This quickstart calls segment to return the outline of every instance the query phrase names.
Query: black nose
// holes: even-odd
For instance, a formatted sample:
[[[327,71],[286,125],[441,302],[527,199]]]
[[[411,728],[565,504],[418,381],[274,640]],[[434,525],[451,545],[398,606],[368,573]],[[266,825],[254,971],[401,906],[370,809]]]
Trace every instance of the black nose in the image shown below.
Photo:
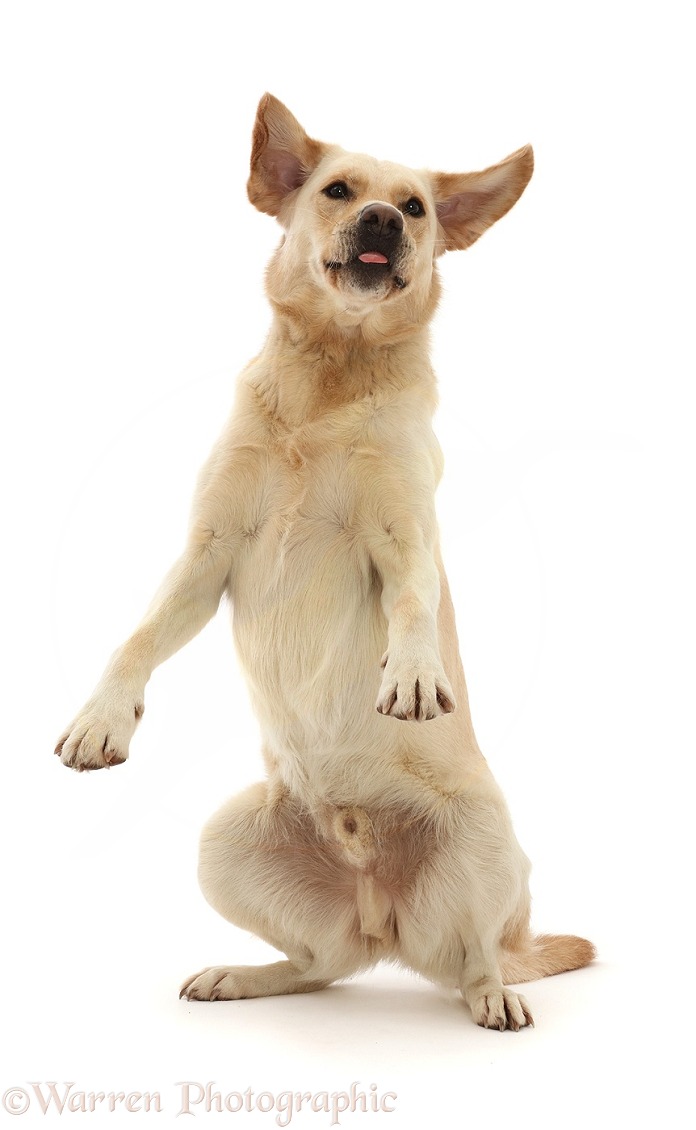
[[[404,223],[401,213],[394,207],[386,203],[378,202],[373,202],[364,207],[359,216],[359,221],[364,231],[369,231],[374,237],[385,236],[395,236],[403,231]]]

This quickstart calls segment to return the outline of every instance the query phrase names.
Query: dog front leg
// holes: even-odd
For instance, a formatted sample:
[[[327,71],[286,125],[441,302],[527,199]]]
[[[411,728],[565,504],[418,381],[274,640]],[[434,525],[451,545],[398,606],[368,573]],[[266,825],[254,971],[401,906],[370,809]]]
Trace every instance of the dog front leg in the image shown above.
[[[134,633],[114,654],[89,700],[60,738],[55,751],[64,764],[77,770],[91,770],[121,763],[128,757],[129,743],[144,709],[144,690],[152,671],[194,637],[213,616],[218,607],[231,566],[231,553],[211,535],[191,540],[185,552],[169,572],[141,623]]]
[[[388,621],[388,647],[382,659],[383,676],[376,706],[380,713],[404,720],[426,721],[455,710],[455,698],[440,659],[437,625],[440,590],[439,574],[433,553],[415,523],[390,524],[387,538],[380,539],[381,544],[373,545],[373,556],[382,580],[382,606]]]

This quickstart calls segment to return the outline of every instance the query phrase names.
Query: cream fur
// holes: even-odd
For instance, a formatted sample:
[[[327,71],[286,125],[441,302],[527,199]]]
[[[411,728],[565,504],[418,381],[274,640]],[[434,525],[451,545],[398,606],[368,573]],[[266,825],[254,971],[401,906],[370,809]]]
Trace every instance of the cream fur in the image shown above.
[[[528,862],[516,841],[506,806],[474,738],[448,585],[440,556],[434,501],[443,459],[430,422],[437,401],[426,330],[438,298],[437,256],[446,249],[466,247],[515,203],[533,171],[529,146],[480,174],[436,174],[378,161],[312,140],[283,105],[267,94],[258,108],[248,192],[253,203],[280,219],[285,235],[268,268],[267,291],[275,314],[272,329],[262,352],[241,375],[234,412],[200,476],[187,545],[135,633],[115,654],[90,700],[61,737],[56,751],[64,764],[83,771],[123,762],[143,707],[145,686],[153,669],[194,636],[214,614],[225,591],[232,605],[235,642],[262,729],[268,779],[227,802],[206,825],[201,840],[200,881],[205,897],[222,915],[286,953],[288,960],[263,968],[212,967],[188,979],[181,992],[190,999],[212,1000],[315,990],[384,959],[396,960],[433,980],[459,988],[479,1025],[517,1029],[533,1022],[524,999],[502,985],[586,965],[594,950],[583,938],[532,938],[529,932]],[[403,214],[403,232],[387,269],[371,270],[369,286],[356,280],[349,262],[356,226],[376,206],[382,209],[372,227]],[[412,215],[413,198],[425,211]]]

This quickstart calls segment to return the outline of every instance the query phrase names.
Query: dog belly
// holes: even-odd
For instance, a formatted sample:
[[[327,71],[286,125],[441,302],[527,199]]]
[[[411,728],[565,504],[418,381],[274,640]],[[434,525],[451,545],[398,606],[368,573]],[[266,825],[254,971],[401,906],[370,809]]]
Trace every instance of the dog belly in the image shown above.
[[[359,730],[367,712],[373,715],[380,677],[380,658],[387,645],[387,626],[380,602],[380,588],[366,553],[358,547],[348,531],[332,529],[328,522],[295,522],[283,535],[260,537],[239,559],[229,588],[233,613],[233,630],[238,655],[249,684],[252,701],[265,734],[274,747],[297,747],[304,754],[337,742],[350,741],[350,732]]]

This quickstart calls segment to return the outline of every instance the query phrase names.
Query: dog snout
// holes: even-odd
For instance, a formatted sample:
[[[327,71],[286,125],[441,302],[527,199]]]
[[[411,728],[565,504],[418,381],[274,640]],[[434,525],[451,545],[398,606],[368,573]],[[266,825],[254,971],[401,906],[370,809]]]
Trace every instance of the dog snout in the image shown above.
[[[390,204],[382,202],[371,202],[363,208],[359,215],[359,223],[364,232],[368,232],[374,237],[393,237],[399,235],[403,231],[404,225],[403,218],[400,212]]]

